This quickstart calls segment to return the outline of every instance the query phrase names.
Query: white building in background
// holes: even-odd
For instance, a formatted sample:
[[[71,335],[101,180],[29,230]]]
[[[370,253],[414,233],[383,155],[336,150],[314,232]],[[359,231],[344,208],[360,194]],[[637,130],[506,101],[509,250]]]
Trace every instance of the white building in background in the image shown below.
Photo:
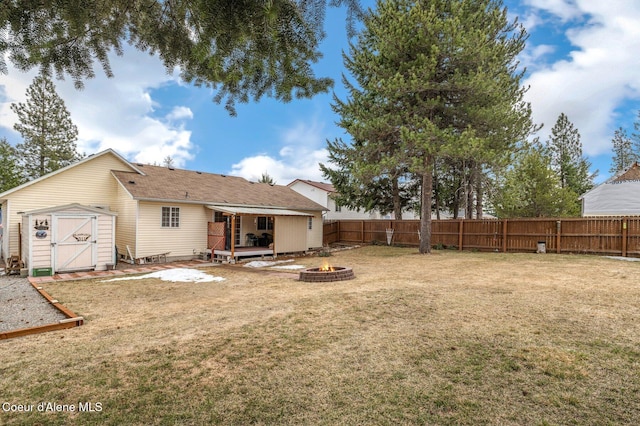
[[[360,220],[381,219],[390,219],[394,216],[392,214],[382,215],[378,211],[366,212],[362,209],[353,210],[336,204],[334,197],[336,191],[332,184],[328,183],[311,181],[311,180],[297,179],[286,185],[295,191],[328,209],[323,215],[324,220],[333,220],[356,219]]]
[[[635,216],[640,215],[640,166],[637,162],[627,169],[620,172],[613,176],[603,183],[595,187],[581,196],[582,206],[582,216]]]

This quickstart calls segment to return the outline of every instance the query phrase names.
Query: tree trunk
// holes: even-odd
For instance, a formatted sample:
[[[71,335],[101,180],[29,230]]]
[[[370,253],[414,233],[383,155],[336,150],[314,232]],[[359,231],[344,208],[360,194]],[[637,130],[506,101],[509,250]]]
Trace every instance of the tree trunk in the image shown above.
[[[466,216],[465,214],[466,219],[473,219],[474,201],[474,166],[470,165],[467,175],[466,190],[466,207],[465,205]]]
[[[440,197],[441,197],[439,184],[438,177],[435,171],[434,171],[433,175],[434,175],[433,179],[434,191],[435,204],[436,214],[436,219],[439,220],[441,219],[440,215],[441,207],[441,202]]]
[[[395,220],[402,220],[402,206],[400,198],[400,191],[398,181],[398,177],[394,176],[392,179],[392,194],[393,200],[394,216]]]
[[[430,166],[431,162],[431,158],[427,158],[427,163],[429,166],[422,176],[422,195],[421,210],[420,233],[421,236],[420,241],[419,252],[423,254],[427,254],[431,252],[431,214],[432,192],[432,188],[433,180],[432,171]]]
[[[454,220],[458,219],[460,207],[460,203],[461,195],[460,197],[462,186],[462,182],[461,178],[458,178],[455,191],[454,190],[452,205],[452,217]]]
[[[483,192],[482,179],[481,175],[480,166],[477,166],[474,171],[475,176],[474,178],[475,182],[476,204],[475,203],[476,217],[478,219],[483,219]]]

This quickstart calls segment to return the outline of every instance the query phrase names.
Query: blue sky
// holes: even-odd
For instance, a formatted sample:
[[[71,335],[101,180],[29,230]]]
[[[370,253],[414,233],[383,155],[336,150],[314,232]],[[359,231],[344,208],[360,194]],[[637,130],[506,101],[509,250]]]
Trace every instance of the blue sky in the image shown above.
[[[326,161],[326,140],[338,137],[349,138],[335,123],[338,118],[331,109],[332,93],[318,95],[310,100],[295,100],[286,104],[265,98],[256,103],[237,105],[238,117],[230,117],[223,106],[213,103],[213,91],[183,84],[176,73],[168,74],[158,59],[128,48],[124,56],[111,58],[115,77],[108,80],[98,68],[96,78],[87,81],[84,91],[74,89],[71,81],[56,81],[58,92],[63,98],[79,131],[79,150],[88,154],[111,147],[132,161],[159,163],[167,156],[173,157],[178,167],[217,173],[238,175],[255,181],[265,171],[280,184],[286,184],[297,178],[322,180],[317,163]],[[539,135],[545,141],[559,114],[564,112],[580,132],[584,151],[599,174],[597,182],[607,178],[611,160],[610,143],[615,129],[622,126],[631,133],[640,105],[640,2],[633,0],[612,0],[605,2],[590,0],[506,0],[510,16],[517,17],[531,34],[526,49],[519,59],[528,70],[525,85],[530,86],[526,100],[531,102],[536,123],[545,125]],[[341,79],[343,69],[341,51],[348,49],[344,9],[329,9],[326,20],[327,37],[322,44],[323,58],[314,67],[318,75],[332,77],[335,81],[334,91],[341,99],[346,98]],[[16,118],[9,108],[10,103],[25,101],[25,92],[36,72],[22,73],[10,68],[8,75],[0,75],[0,137],[5,136],[13,144],[20,142],[20,135],[11,130]],[[374,5],[373,1],[363,0],[363,5]]]

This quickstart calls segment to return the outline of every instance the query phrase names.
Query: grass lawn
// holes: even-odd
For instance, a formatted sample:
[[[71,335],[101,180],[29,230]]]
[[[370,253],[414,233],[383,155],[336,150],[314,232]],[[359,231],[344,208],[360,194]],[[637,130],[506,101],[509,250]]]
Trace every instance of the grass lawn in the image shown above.
[[[46,285],[45,290],[87,321],[85,326],[0,342],[0,403],[33,405],[33,412],[0,412],[0,424],[120,425],[187,424],[527,424],[637,424],[640,414],[640,264],[591,256],[479,253],[440,251],[424,256],[411,249],[375,246],[336,253],[328,259],[333,265],[354,267],[356,280],[317,284],[297,282],[296,275],[217,266],[204,271],[227,279],[221,283],[173,283],[152,279],[110,282],[80,281]],[[89,401],[97,412],[37,412],[40,401],[78,407]],[[319,267],[322,258],[302,258],[295,263]]]

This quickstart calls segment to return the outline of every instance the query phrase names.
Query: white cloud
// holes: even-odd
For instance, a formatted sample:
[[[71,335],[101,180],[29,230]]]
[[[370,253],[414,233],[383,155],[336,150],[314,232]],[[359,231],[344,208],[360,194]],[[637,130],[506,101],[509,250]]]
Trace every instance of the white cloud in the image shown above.
[[[640,49],[640,5],[624,0],[597,2],[589,0],[564,1],[532,0],[530,4],[534,7],[545,10],[563,20],[581,17],[585,23],[567,30],[566,35],[573,48],[568,57],[534,70],[524,84],[531,87],[525,98],[531,102],[535,121],[546,124],[540,135],[546,139],[559,114],[564,112],[580,131],[585,154],[596,155],[608,152],[616,120],[615,110],[628,100],[640,100],[640,58],[637,54]],[[548,53],[547,46],[540,53]]]
[[[580,3],[580,0],[526,0],[524,3],[540,10],[544,10],[560,19],[564,22],[580,17],[581,13],[580,6],[575,3]],[[593,2],[593,0],[587,0],[587,2]]]
[[[182,106],[177,106],[165,117],[169,121],[174,121],[186,119],[193,119],[193,113],[190,108]]]
[[[519,56],[518,59],[522,67],[526,67],[529,72],[535,71],[542,66],[544,66],[544,58],[554,53],[556,49],[553,45],[542,44],[541,45],[533,46],[524,50]]]
[[[279,139],[283,141],[283,145],[276,156],[270,156],[264,153],[257,154],[243,159],[239,162],[233,165],[230,174],[243,177],[249,180],[258,181],[263,173],[267,173],[279,184],[285,185],[298,178],[322,181],[322,174],[319,167],[319,163],[326,163],[328,159],[328,152],[325,147],[324,126],[313,118],[310,123],[300,121],[290,128],[281,129]]]
[[[97,68],[95,79],[85,80],[85,88],[78,92],[69,78],[63,81],[54,79],[58,93],[64,100],[79,131],[78,148],[80,152],[90,153],[112,148],[133,161],[161,163],[166,156],[173,156],[176,166],[181,167],[193,156],[194,147],[190,140],[191,132],[184,129],[183,120],[192,118],[193,114],[189,108],[176,105],[165,118],[154,117],[154,112],[161,106],[158,101],[152,98],[152,91],[167,85],[180,83],[177,73],[168,74],[158,58],[128,47],[122,57],[111,55],[110,59],[115,78],[107,78],[101,70]],[[0,85],[4,90],[4,95],[0,100],[0,126],[11,129],[17,118],[9,108],[11,102],[25,102],[27,88],[38,71],[23,73],[12,68],[7,75],[0,75]]]

